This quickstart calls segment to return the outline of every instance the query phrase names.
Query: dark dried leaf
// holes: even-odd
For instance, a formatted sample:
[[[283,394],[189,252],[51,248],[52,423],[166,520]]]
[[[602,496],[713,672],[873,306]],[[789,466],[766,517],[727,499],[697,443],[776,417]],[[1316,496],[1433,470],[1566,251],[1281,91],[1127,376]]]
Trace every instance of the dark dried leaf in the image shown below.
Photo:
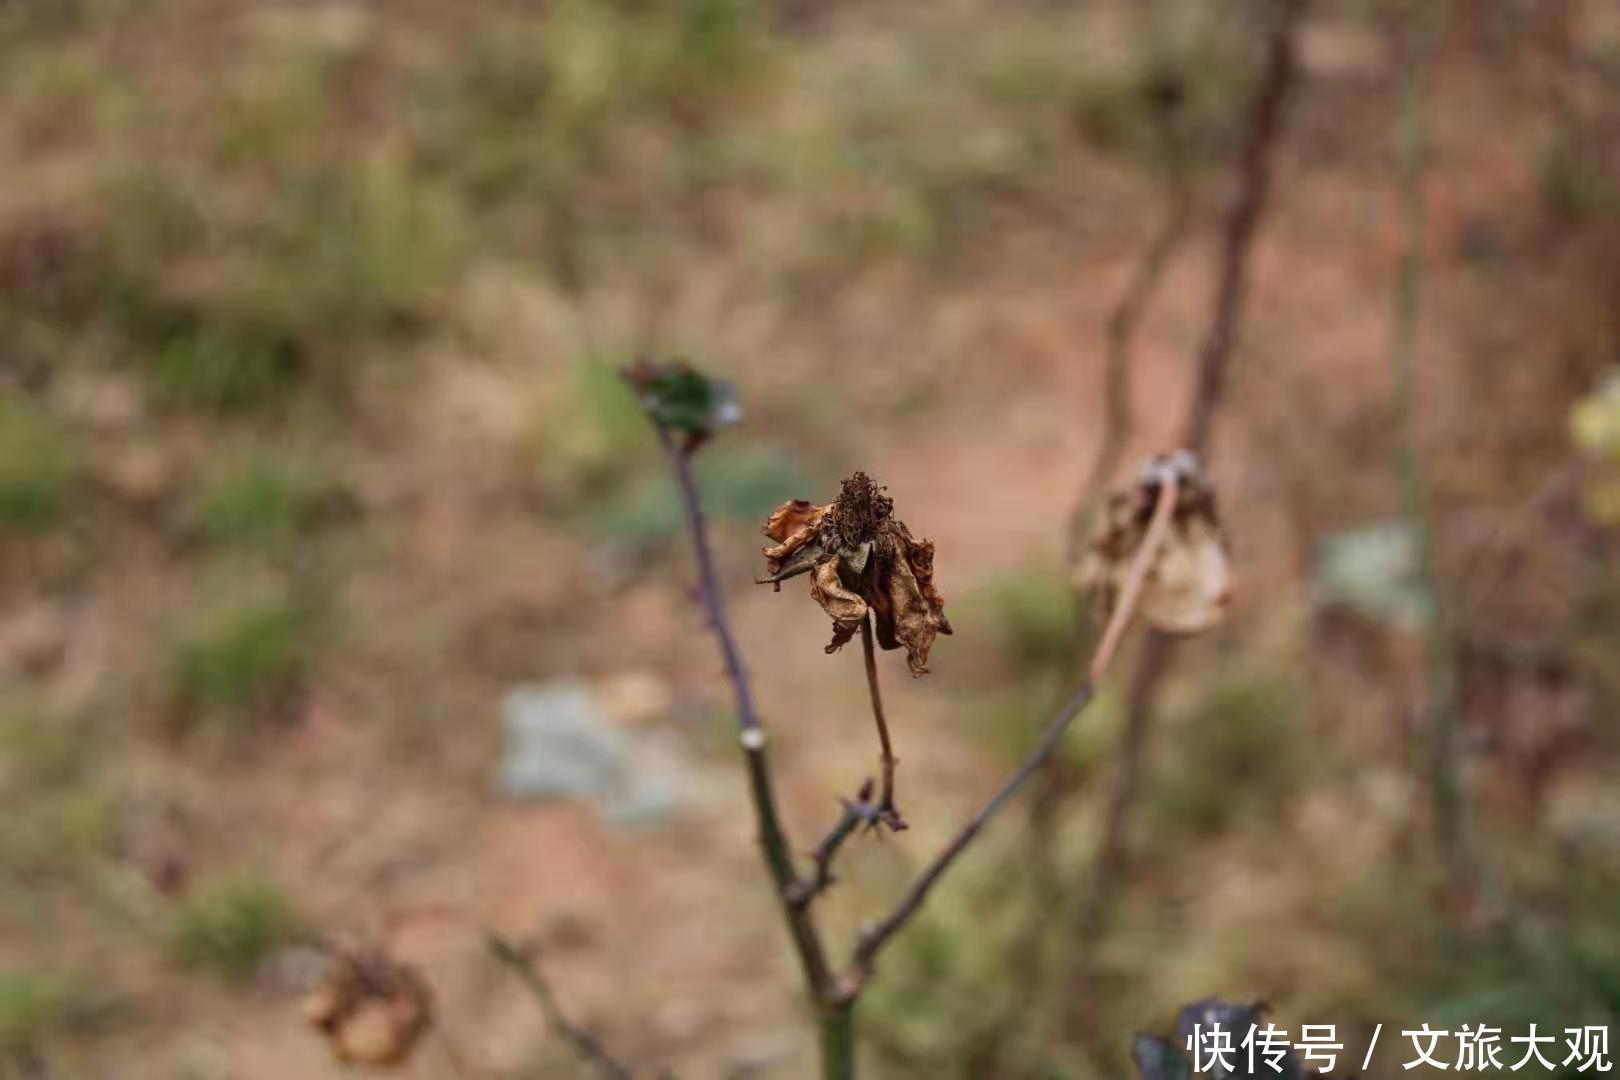
[[[927,660],[936,634],[952,634],[952,629],[943,612],[943,599],[932,583],[934,545],[929,541],[915,542],[902,522],[894,521],[890,526],[897,556],[893,559],[887,592],[891,604],[885,615],[893,624],[892,634],[907,650],[908,665],[914,677],[927,673]]]

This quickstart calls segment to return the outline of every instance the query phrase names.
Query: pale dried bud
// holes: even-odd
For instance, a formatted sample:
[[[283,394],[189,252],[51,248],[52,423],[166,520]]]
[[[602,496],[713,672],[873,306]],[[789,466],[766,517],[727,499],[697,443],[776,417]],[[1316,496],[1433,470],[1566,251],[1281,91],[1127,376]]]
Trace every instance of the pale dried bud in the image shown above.
[[[1165,477],[1172,471],[1177,479],[1177,498],[1169,532],[1149,568],[1136,609],[1150,625],[1164,632],[1186,634],[1201,632],[1222,622],[1231,602],[1233,587],[1231,566],[1217,511],[1214,492],[1202,475],[1197,457],[1184,450],[1148,461],[1137,482],[1111,495],[1088,549],[1075,570],[1076,586],[1092,591],[1101,618],[1111,615],[1136,553],[1144,539]]]

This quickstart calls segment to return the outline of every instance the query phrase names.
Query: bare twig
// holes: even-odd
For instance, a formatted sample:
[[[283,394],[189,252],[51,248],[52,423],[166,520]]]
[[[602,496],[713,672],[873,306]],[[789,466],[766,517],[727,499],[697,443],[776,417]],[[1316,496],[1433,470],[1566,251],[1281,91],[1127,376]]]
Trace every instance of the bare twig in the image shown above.
[[[878,807],[878,821],[889,826],[894,831],[900,831],[908,827],[896,807],[894,792],[894,777],[898,759],[894,756],[879,687],[871,618],[869,614],[861,623],[861,636],[865,669],[870,699],[881,748],[882,779]]]
[[[1157,294],[1166,271],[1187,238],[1195,204],[1195,188],[1186,174],[1179,137],[1164,110],[1155,110],[1165,148],[1167,177],[1164,216],[1135,266],[1107,321],[1103,384],[1103,418],[1096,440],[1096,454],[1070,514],[1068,543],[1070,563],[1078,562],[1086,540],[1088,519],[1097,498],[1115,474],[1134,436],[1134,415],[1131,405],[1131,376],[1138,327]]]
[[[1114,650],[1099,648],[1085,680],[1048,725],[1033,751],[983,807],[965,824],[908,888],[891,913],[863,930],[856,945],[846,992],[855,993],[870,974],[878,952],[920,909],[937,881],[1007,800],[1048,761],[1069,724],[1094,698],[1096,684],[1105,672]],[[1112,615],[1103,642],[1116,641],[1133,618],[1143,579],[1159,552],[1171,522],[1178,492],[1178,482],[1173,468],[1160,469],[1158,495],[1150,525],[1134,557],[1121,598]]]
[[[1213,423],[1223,396],[1244,308],[1253,242],[1269,198],[1273,165],[1289,100],[1298,77],[1297,31],[1308,7],[1308,0],[1266,0],[1274,15],[1269,34],[1265,68],[1251,105],[1239,163],[1240,183],[1225,218],[1221,235],[1218,274],[1209,327],[1197,355],[1197,381],[1185,423],[1182,444],[1206,459]],[[1148,634],[1128,696],[1123,752],[1089,886],[1089,895],[1082,907],[1082,934],[1088,939],[1098,930],[1124,856],[1123,834],[1137,790],[1159,686],[1169,667],[1175,638],[1156,630]]]
[[[1127,627],[1138,600],[1153,558],[1164,541],[1172,520],[1179,492],[1179,478],[1173,465],[1157,469],[1159,489],[1155,506],[1137,556],[1130,565],[1115,608],[1091,662],[1088,675],[1093,682],[1099,681],[1109,665]]]
[[[581,1061],[593,1067],[611,1080],[634,1080],[631,1070],[615,1059],[593,1035],[569,1021],[540,970],[531,957],[515,944],[492,931],[485,931],[486,945],[491,955],[522,981],[536,1001],[548,1025],[568,1042]]]
[[[1212,423],[1222,399],[1243,313],[1253,242],[1269,198],[1273,167],[1287,106],[1298,77],[1297,30],[1309,5],[1308,0],[1267,0],[1275,10],[1269,36],[1265,69],[1251,107],[1240,163],[1240,184],[1225,221],[1220,244],[1220,267],[1210,326],[1199,353],[1197,364],[1198,379],[1181,444],[1205,459]]]
[[[897,905],[889,914],[863,930],[854,951],[850,986],[857,989],[869,975],[878,952],[917,912],[938,880],[996,812],[1048,759],[1069,724],[1094,698],[1094,686],[1088,678],[1047,726],[1035,748],[1023,763],[991,798],[957,833],[908,888]]]

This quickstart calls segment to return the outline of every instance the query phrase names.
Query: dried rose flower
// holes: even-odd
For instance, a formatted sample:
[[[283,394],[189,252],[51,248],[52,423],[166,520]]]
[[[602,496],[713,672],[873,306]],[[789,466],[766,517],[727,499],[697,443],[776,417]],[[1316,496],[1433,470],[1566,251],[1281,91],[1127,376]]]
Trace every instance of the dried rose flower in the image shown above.
[[[888,651],[904,646],[912,676],[927,674],[927,659],[936,634],[952,634],[952,628],[943,611],[943,598],[933,583],[934,543],[914,539],[905,524],[893,516],[893,501],[862,471],[843,481],[841,493],[831,504],[817,505],[801,499],[783,503],[768,517],[762,532],[775,543],[763,549],[771,581],[779,590],[781,581],[804,573],[812,576],[811,594],[833,621],[834,633],[826,652],[834,652],[856,635],[869,612],[874,619],[877,642]]]
[[[1203,476],[1196,456],[1187,450],[1149,460],[1136,482],[1111,495],[1087,551],[1075,571],[1076,584],[1096,595],[1101,616],[1106,619],[1113,611],[1134,555],[1146,535],[1166,469],[1174,471],[1177,481],[1177,498],[1170,530],[1144,581],[1137,608],[1150,625],[1167,633],[1198,633],[1222,622],[1230,605],[1233,587],[1231,567],[1212,489]]]
[[[432,1022],[431,989],[415,969],[374,950],[342,950],[334,956],[321,984],[303,1001],[305,1018],[326,1036],[339,1062],[378,1066],[398,1065],[408,1059],[418,1040]]]

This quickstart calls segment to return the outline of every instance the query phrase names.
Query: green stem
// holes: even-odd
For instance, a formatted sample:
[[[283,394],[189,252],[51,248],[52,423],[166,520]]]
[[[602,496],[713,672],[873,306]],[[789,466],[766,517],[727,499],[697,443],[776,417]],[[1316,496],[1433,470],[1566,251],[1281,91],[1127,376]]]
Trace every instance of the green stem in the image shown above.
[[[820,1017],[820,1029],[824,1080],[853,1080],[855,1075],[853,999],[837,1005],[825,1008]]]

